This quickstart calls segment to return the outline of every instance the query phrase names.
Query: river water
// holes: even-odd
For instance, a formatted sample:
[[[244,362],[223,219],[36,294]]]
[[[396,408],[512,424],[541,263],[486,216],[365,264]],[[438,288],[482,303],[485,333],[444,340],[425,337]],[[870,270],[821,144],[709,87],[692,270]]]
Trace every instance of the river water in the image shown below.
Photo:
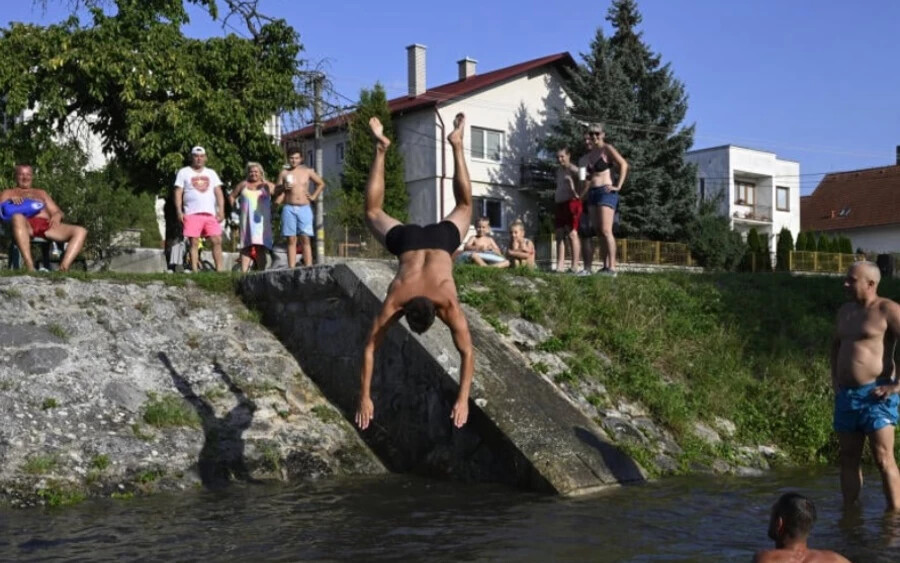
[[[835,549],[857,562],[900,562],[900,517],[886,516],[877,474],[867,474],[861,513],[842,515],[836,471],[778,473],[761,478],[692,476],[615,489],[588,498],[566,499],[521,492],[498,486],[451,483],[398,475],[374,478],[329,481],[294,486],[237,484],[223,491],[195,491],[126,500],[91,500],[77,506],[59,509],[0,510],[0,560],[35,561],[89,560],[206,561],[630,561],[750,561],[755,550],[770,544],[765,535],[769,508],[779,494],[794,489],[815,500],[820,516],[810,542],[812,546]]]

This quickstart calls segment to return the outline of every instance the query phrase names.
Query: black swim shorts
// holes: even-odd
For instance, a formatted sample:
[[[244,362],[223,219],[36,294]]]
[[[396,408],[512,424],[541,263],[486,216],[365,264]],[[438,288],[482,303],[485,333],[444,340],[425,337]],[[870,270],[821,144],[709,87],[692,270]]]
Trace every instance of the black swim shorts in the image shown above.
[[[459,246],[461,242],[459,231],[456,225],[450,221],[441,221],[443,222],[422,226],[413,224],[403,225],[398,225],[389,230],[385,238],[385,245],[388,251],[398,257],[405,252],[414,250],[433,249],[445,250],[448,254],[452,254]]]

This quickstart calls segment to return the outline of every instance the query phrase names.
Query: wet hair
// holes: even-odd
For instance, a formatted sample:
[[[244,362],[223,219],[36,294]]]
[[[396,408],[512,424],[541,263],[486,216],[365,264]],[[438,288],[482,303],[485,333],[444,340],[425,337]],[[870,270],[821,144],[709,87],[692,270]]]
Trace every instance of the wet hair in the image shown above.
[[[403,310],[409,326],[415,333],[421,334],[428,330],[433,324],[435,317],[435,308],[433,303],[430,299],[420,296],[412,299],[403,305]]]
[[[782,520],[784,535],[791,538],[801,538],[809,535],[817,518],[815,506],[809,499],[798,493],[790,492],[781,496],[772,508],[772,519],[778,518]]]
[[[288,148],[286,152],[287,156],[289,157],[295,154],[299,155],[302,159],[303,158],[303,154],[302,150],[298,147],[297,146],[293,146],[289,148]]]
[[[520,228],[524,231],[525,225],[521,218],[518,218],[512,222],[509,228],[510,233],[511,232],[515,229]]]
[[[571,154],[570,149],[566,146],[562,146],[557,150],[557,154],[561,152],[566,154],[569,155]]]
[[[476,221],[476,226],[480,223],[484,222],[485,224],[486,222],[489,227],[490,225],[490,218],[486,216],[480,216]]]

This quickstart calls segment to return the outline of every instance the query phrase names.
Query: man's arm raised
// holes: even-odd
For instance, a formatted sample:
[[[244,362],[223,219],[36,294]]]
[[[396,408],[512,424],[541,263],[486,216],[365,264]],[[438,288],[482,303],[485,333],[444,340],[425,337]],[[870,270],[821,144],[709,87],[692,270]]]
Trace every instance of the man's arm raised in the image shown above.
[[[460,387],[456,402],[450,416],[457,428],[461,427],[466,423],[468,416],[468,403],[474,370],[474,358],[470,333],[466,319],[459,305],[455,304],[446,312],[440,316],[450,329],[454,343],[460,355]]]
[[[399,318],[402,312],[400,308],[388,297],[374,322],[364,347],[361,370],[359,403],[355,421],[361,430],[365,430],[374,416],[374,405],[371,399],[371,383],[374,366],[375,351],[382,342],[390,325]]]

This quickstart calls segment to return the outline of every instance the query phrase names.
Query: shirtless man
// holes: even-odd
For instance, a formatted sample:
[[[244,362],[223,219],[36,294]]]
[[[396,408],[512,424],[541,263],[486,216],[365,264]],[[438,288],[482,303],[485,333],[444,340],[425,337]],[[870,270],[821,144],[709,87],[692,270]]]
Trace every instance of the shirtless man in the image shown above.
[[[851,301],[843,305],[838,312],[836,332],[831,351],[831,379],[835,394],[834,429],[838,434],[840,449],[841,484],[845,508],[849,508],[857,503],[862,485],[862,476],[860,463],[866,436],[876,465],[881,473],[888,511],[900,510],[900,475],[894,456],[894,439],[897,420],[900,385],[896,380],[893,356],[897,337],[900,333],[900,305],[876,294],[881,272],[872,262],[857,262],[849,268],[843,284]]]
[[[34,271],[34,265],[31,253],[31,237],[40,237],[53,241],[68,244],[59,266],[59,271],[68,271],[72,263],[82,249],[87,236],[87,230],[82,227],[62,223],[63,213],[48,193],[44,190],[32,187],[33,171],[30,165],[16,165],[15,170],[16,187],[0,192],[0,203],[10,200],[19,205],[24,199],[39,200],[45,205],[37,214],[27,219],[21,214],[14,214],[10,222],[14,240],[22,256],[27,271]]]
[[[361,371],[361,385],[358,410],[355,419],[358,426],[365,431],[375,414],[370,392],[375,351],[382,342],[390,325],[405,315],[410,328],[417,333],[424,333],[433,323],[435,314],[450,328],[454,343],[460,355],[460,387],[456,402],[450,414],[454,425],[459,428],[467,422],[469,393],[473,377],[474,361],[469,328],[458,299],[452,272],[451,254],[455,251],[468,228],[472,207],[471,186],[463,152],[464,115],[458,114],[454,122],[454,129],[448,137],[452,147],[455,167],[453,183],[456,206],[443,222],[424,226],[403,224],[383,211],[385,153],[391,141],[383,135],[383,126],[377,118],[371,118],[370,124],[376,143],[376,150],[366,189],[366,222],[377,239],[400,260],[398,271],[389,288],[381,310],[375,319],[364,349]]]
[[[754,559],[754,563],[850,563],[847,559],[833,551],[809,549],[807,545],[808,537],[816,520],[816,512],[814,504],[806,498],[796,493],[786,493],[779,498],[772,508],[768,532],[769,538],[775,541],[776,549],[758,551]]]
[[[289,168],[280,172],[274,196],[276,204],[284,202],[282,213],[282,233],[287,239],[287,255],[289,268],[295,268],[297,259],[296,253],[298,234],[303,247],[303,266],[312,266],[312,253],[310,240],[314,235],[314,214],[310,202],[315,202],[325,187],[325,183],[313,169],[303,165],[303,157],[300,149],[292,150],[288,156]],[[311,195],[308,189],[310,180],[316,185],[315,190]]]

